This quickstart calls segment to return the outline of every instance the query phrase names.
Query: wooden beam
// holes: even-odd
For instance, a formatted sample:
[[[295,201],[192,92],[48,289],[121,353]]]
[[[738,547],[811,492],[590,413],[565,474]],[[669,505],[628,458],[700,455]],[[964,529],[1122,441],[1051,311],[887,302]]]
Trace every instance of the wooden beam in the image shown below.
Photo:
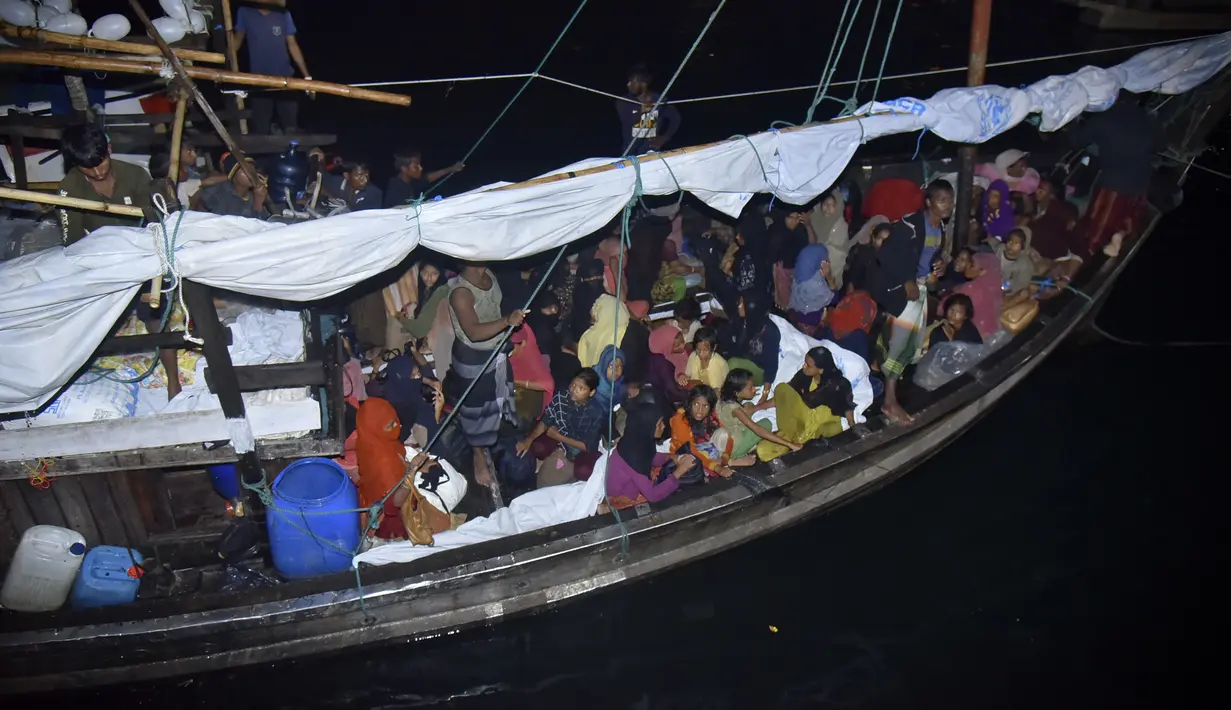
[[[121,41],[115,41],[53,32],[32,27],[20,27],[0,22],[0,35],[14,38],[68,46],[80,49],[88,49],[119,52],[138,55],[148,55],[159,56],[160,52],[157,46]],[[174,53],[182,59],[213,64],[226,64],[226,57],[219,53],[177,48]]]
[[[198,344],[184,340],[184,333],[172,331],[142,335],[122,336],[113,336],[103,340],[95,352],[95,356],[122,354],[147,351],[161,348],[180,349],[188,350],[201,347]],[[226,341],[228,345],[232,344],[231,332],[229,327],[226,331]]]
[[[39,192],[0,187],[0,198],[88,210],[134,217],[143,217],[144,213],[141,208],[133,205],[117,205],[98,201],[67,197],[59,195],[50,195]]]
[[[411,96],[348,86],[330,82],[236,72],[194,66],[183,69],[189,78],[275,89],[310,91],[401,106],[410,106]],[[91,57],[67,53],[31,50],[5,49],[0,52],[0,63],[51,66],[74,69],[148,75],[159,75],[163,72],[162,62],[155,60],[131,60],[102,57]]]
[[[307,386],[319,386],[327,384],[328,380],[323,363],[318,361],[242,366],[233,367],[241,392],[250,392],[271,389]],[[213,379],[211,368],[207,367],[205,371],[206,383],[211,393],[217,393]]]
[[[230,0],[220,0],[220,5],[223,21],[228,69],[234,72],[239,72],[237,53],[237,49],[235,45],[232,12]],[[240,133],[246,135],[249,131],[247,121],[241,117],[238,123]],[[240,111],[244,111],[245,103],[242,97],[234,96],[235,108]]]

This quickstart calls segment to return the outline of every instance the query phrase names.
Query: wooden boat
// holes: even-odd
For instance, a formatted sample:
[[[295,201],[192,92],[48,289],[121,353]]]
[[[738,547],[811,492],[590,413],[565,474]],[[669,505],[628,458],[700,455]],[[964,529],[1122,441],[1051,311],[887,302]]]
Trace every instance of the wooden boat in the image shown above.
[[[1142,234],[1131,235],[1118,259],[1097,258],[1080,276],[1073,289],[1042,304],[1042,314],[1028,328],[970,372],[933,392],[904,386],[903,404],[917,416],[913,425],[890,427],[874,416],[866,426],[784,459],[781,467],[760,464],[749,470],[750,485],[726,480],[679,493],[658,504],[626,511],[622,519],[601,515],[436,554],[412,562],[368,568],[238,593],[208,593],[139,601],[131,605],[37,615],[0,614],[0,692],[34,692],[176,676],[409,639],[422,639],[545,609],[579,596],[613,588],[694,561],[833,509],[895,480],[953,441],[1093,318],[1118,278],[1163,217],[1155,211]],[[125,535],[159,516],[143,507],[130,485],[144,473],[130,469],[200,464],[200,446],[70,461],[51,491],[61,519],[91,516],[102,538],[110,504]],[[1226,75],[1165,111],[1184,120],[1171,123],[1173,159],[1190,162],[1230,96]],[[850,177],[865,184],[884,175],[923,178],[946,170],[934,164],[889,162],[852,165]],[[12,527],[20,510],[33,522],[53,513],[50,505],[21,507],[11,494],[13,483],[4,483],[3,522]],[[203,537],[175,541],[183,558],[200,557]],[[100,500],[59,493],[56,486],[74,480]]]

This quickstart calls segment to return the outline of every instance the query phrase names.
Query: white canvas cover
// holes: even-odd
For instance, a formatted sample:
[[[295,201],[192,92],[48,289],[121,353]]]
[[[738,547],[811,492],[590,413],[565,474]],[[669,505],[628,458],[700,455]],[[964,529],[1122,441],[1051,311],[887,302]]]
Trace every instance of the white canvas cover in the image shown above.
[[[410,209],[374,210],[283,226],[240,218],[188,213],[176,239],[176,260],[182,276],[212,286],[249,294],[302,301],[329,296],[395,265],[420,244],[455,257],[482,260],[513,259],[557,247],[595,232],[620,212],[633,196],[639,179],[645,194],[667,195],[683,188],[728,215],[737,216],[754,193],[770,192],[787,203],[807,203],[833,184],[863,142],[886,135],[926,129],[949,141],[971,143],[983,142],[1039,112],[1044,130],[1057,130],[1082,112],[1108,109],[1120,89],[1181,93],[1212,77],[1231,60],[1231,32],[1190,42],[1150,49],[1111,69],[1088,67],[1070,75],[1049,77],[1022,89],[988,86],[945,90],[926,100],[907,98],[867,104],[847,119],[795,129],[765,132],[661,160],[535,186],[500,191],[493,185]],[[86,362],[143,283],[161,271],[150,230],[109,226],[68,247],[36,253],[0,264],[0,412],[33,410],[47,401]],[[576,171],[614,161],[609,157],[578,162],[555,173]]]

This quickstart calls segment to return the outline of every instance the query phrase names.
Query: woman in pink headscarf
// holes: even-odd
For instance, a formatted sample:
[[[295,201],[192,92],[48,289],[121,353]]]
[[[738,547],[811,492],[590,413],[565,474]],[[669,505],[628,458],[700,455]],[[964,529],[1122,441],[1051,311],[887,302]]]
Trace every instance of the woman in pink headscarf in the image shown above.
[[[512,367],[514,379],[515,397],[519,415],[531,420],[536,419],[543,411],[554,395],[555,387],[554,380],[539,348],[533,330],[524,326],[515,331],[510,339],[513,345],[513,351],[509,358]]]
[[[979,252],[973,255],[971,265],[966,271],[966,275],[970,280],[956,287],[952,293],[963,293],[972,300],[974,314],[972,320],[984,341],[1000,329],[1000,318],[1003,305],[1003,287],[999,256],[993,253]],[[942,301],[939,313],[943,315],[945,311],[945,303]]]
[[[1028,165],[1029,153],[1015,149],[1010,149],[999,154],[994,163],[986,163],[978,165],[975,170],[976,174],[991,181],[1002,180],[1008,185],[1010,191],[1032,196],[1040,183],[1040,174]]]
[[[619,272],[619,299],[624,303],[628,298],[628,282],[626,276],[620,269],[621,261],[621,251],[625,252],[623,261],[627,262],[627,251],[622,248],[620,236],[614,235],[599,242],[596,248],[596,258],[604,264],[604,285],[606,292],[614,296],[617,292],[616,276]]]
[[[675,376],[684,373],[688,358],[688,354],[685,347],[684,335],[680,329],[669,323],[650,331],[649,346],[651,352],[662,356],[673,366]]]

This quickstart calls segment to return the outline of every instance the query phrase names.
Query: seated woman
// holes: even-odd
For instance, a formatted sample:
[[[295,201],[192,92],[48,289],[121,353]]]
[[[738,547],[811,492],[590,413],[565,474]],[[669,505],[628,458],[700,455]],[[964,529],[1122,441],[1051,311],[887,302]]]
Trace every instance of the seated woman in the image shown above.
[[[724,312],[728,319],[719,322],[716,329],[719,337],[719,351],[726,359],[729,368],[741,367],[752,373],[756,386],[772,380],[777,376],[778,352],[780,337],[777,327],[770,319],[769,315],[772,304],[768,295],[756,292],[747,292],[739,298],[733,309],[724,304]]]
[[[990,181],[1000,180],[1004,182],[1010,191],[1030,195],[1034,194],[1040,182],[1040,174],[1034,169],[1029,167],[1028,160],[1029,153],[1011,148],[999,154],[993,163],[986,163],[976,166],[975,174]]]
[[[774,220],[769,229],[770,248],[768,257],[773,263],[773,293],[775,303],[780,307],[785,307],[789,299],[793,272],[798,254],[807,244],[818,242],[818,233],[813,231],[813,226],[804,211],[791,211],[774,215]]]
[[[592,367],[598,364],[600,356],[606,347],[621,343],[625,335],[631,317],[625,305],[616,300],[614,296],[602,294],[594,303],[590,311],[591,325],[578,340],[578,357],[583,367]]]
[[[942,342],[963,342],[975,344],[981,344],[983,340],[978,330],[970,319],[976,313],[970,297],[962,293],[956,293],[946,299],[942,319],[930,327],[926,344],[927,350]]]
[[[678,489],[680,479],[696,464],[696,457],[689,453],[666,454],[656,453],[656,442],[663,438],[665,427],[661,406],[653,391],[647,389],[625,403],[627,413],[624,433],[608,461],[606,477],[606,488],[611,507],[617,509],[629,508],[639,504],[659,502]],[[675,465],[669,474],[653,477],[655,469],[659,469],[670,460]]]
[[[659,268],[658,277],[651,290],[652,300],[656,303],[678,302],[686,297],[688,289],[701,286],[704,282],[704,268],[700,261],[688,255],[679,253],[674,242],[668,241],[664,243],[661,256],[662,262]]]
[[[972,309],[968,315],[983,339],[991,337],[1000,327],[1000,318],[1003,302],[1003,285],[999,257],[992,253],[980,252],[973,255],[971,268],[967,272],[970,281],[955,288],[953,295],[964,294],[969,298],[972,304]],[[946,301],[941,303],[941,313],[945,312]]]
[[[705,385],[711,388],[720,388],[725,381],[729,368],[727,361],[717,352],[718,334],[714,328],[706,326],[698,330],[693,342],[694,350],[687,360],[685,371],[689,379],[689,387]]]
[[[823,327],[818,330],[815,337],[822,340],[830,340],[845,349],[853,352],[866,361],[869,359],[869,352],[872,341],[871,333],[876,323],[879,310],[875,301],[867,291],[851,289],[836,306],[831,309]]]
[[[750,414],[775,406],[766,396],[756,405],[743,405],[745,401],[750,400],[755,396],[757,388],[749,371],[734,368],[728,375],[721,391],[721,398],[716,407],[716,417],[732,442],[729,457],[729,466],[734,467],[750,466],[758,460],[753,450],[763,441],[768,441],[796,452],[802,447],[779,436],[773,432],[768,418],[754,422]]]
[[[848,224],[845,217],[845,205],[841,190],[832,190],[811,212],[810,221],[815,237],[814,243],[824,245],[828,250],[833,285],[836,290],[841,289],[848,256],[850,237]]]
[[[651,331],[649,345],[651,352],[646,380],[657,392],[656,399],[665,410],[672,412],[682,404],[686,393],[689,380],[686,371],[688,357],[682,331],[668,323]]]
[[[533,331],[541,353],[549,359],[560,349],[560,334],[558,328],[560,317],[560,304],[555,294],[547,289],[539,294],[526,317],[526,325]],[[574,372],[578,368],[574,368],[569,372]]]
[[[684,405],[670,420],[671,441],[670,450],[673,454],[689,453],[696,457],[708,476],[730,477],[734,471],[726,464],[730,440],[724,431],[721,436],[716,436],[721,429],[715,414],[718,399],[716,391],[707,385],[697,385],[689,393]]]
[[[509,338],[514,347],[509,357],[513,371],[515,407],[520,418],[526,421],[533,421],[541,414],[554,395],[555,384],[548,366],[538,346],[534,331],[524,324]]]
[[[555,392],[542,417],[530,432],[516,446],[517,456],[523,456],[528,451],[541,462],[538,473],[538,487],[562,484],[581,478],[588,478],[598,455],[598,445],[607,421],[607,414],[594,400],[600,382],[597,373],[588,367],[577,372],[568,389]]]
[[[554,390],[558,392],[567,390],[576,374],[582,367],[579,359],[576,354],[578,349],[578,343],[569,336],[565,336],[560,339],[560,347],[550,355],[550,369],[554,384]]]
[[[853,240],[848,255],[846,271],[844,278],[845,290],[849,292],[855,290],[869,290],[869,277],[876,264],[878,251],[891,232],[892,226],[883,216],[877,215],[867,222]]]
[[[385,399],[372,397],[365,400],[360,406],[356,417],[358,478],[357,485],[361,507],[368,508],[379,501],[397,485],[406,472],[406,464],[402,457],[405,451],[401,436],[401,425],[395,408]]]
[[[437,311],[450,292],[442,268],[432,261],[422,260],[396,282],[385,289],[384,296],[387,312],[394,314],[390,319],[390,328],[398,328],[400,332],[387,334],[386,343],[413,339],[420,340],[428,337],[437,319]]]
[[[1006,183],[1000,179],[992,182],[984,193],[980,208],[980,225],[986,241],[994,243],[1003,242],[1010,230],[1016,227],[1015,214],[1010,197],[1010,191]]]
[[[444,402],[440,381],[433,377],[429,366],[422,362],[416,362],[421,355],[416,350],[412,350],[412,355],[402,355],[389,360],[384,372],[385,378],[382,396],[394,409],[401,425],[401,439],[406,440],[412,436],[419,446],[423,446],[435,433],[442,418]]]
[[[796,444],[803,444],[819,438],[835,436],[843,431],[842,420],[846,420],[851,427],[855,425],[853,392],[850,382],[842,375],[829,350],[822,346],[808,350],[802,369],[788,382],[775,387],[772,402],[777,407],[778,436],[783,440]],[[789,447],[765,439],[756,446],[759,459],[768,461],[785,454]]]
[[[995,252],[999,259],[1004,297],[1003,307],[1007,308],[1027,300],[1039,290],[1032,282],[1035,268],[1030,256],[1030,228],[1018,227],[1009,231],[1004,243],[996,246]]]
[[[609,344],[603,351],[596,369],[599,378],[599,382],[594,398],[596,403],[601,410],[605,412],[622,403],[625,394],[624,373],[625,357],[621,349]]]
[[[826,246],[818,244],[812,244],[805,247],[797,257],[790,297],[788,314],[791,321],[802,332],[811,336],[821,327],[826,308],[830,306],[835,295],[829,280],[830,276],[829,252]]]

